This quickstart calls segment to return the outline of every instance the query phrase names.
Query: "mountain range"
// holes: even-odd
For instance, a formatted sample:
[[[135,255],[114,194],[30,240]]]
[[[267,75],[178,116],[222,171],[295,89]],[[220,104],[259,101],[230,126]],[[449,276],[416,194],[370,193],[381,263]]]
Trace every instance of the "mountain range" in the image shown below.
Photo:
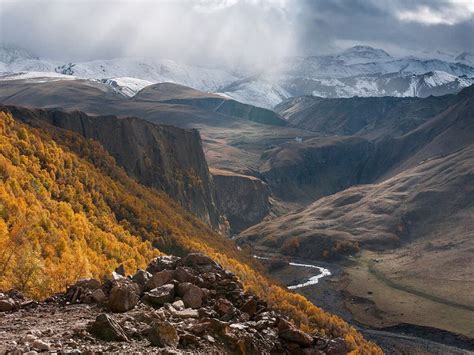
[[[288,57],[262,72],[251,74],[230,68],[222,68],[218,69],[180,63],[172,60],[162,60],[146,58],[122,58],[84,62],[65,62],[38,58],[25,50],[3,44],[0,48],[0,80],[28,79],[33,80],[81,79],[100,81],[122,94],[131,97],[145,87],[155,83],[169,82],[187,86],[207,92],[217,93],[244,103],[266,108],[271,108],[291,97],[306,95],[325,97],[379,96],[414,97],[423,97],[455,93],[474,83],[474,65],[471,54],[466,52],[443,60],[412,57],[396,58],[385,51],[367,46],[356,46],[345,50],[338,54],[304,57]]]

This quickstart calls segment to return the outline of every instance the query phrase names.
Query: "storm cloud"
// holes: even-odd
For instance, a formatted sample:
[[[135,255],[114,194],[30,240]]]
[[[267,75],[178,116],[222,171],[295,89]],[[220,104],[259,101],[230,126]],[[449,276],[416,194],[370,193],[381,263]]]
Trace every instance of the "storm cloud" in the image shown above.
[[[177,59],[198,64],[212,61],[235,65],[269,65],[275,60],[287,55],[309,55],[327,53],[357,44],[364,44],[384,48],[396,55],[413,54],[424,51],[474,51],[474,7],[471,0],[421,0],[416,2],[407,0],[258,0],[128,1],[73,1],[12,1],[0,0],[0,41],[26,48],[41,57],[65,60],[89,60],[128,56],[140,56]]]

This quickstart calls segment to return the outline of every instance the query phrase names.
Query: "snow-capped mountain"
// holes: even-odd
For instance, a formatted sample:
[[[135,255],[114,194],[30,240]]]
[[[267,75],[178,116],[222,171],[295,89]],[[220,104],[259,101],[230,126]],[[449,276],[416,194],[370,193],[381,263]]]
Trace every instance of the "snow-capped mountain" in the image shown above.
[[[288,92],[277,84],[273,83],[273,80],[267,79],[262,75],[260,76],[255,76],[237,81],[221,89],[218,93],[223,96],[234,99],[234,100],[265,108],[272,108],[281,102],[292,96]]]
[[[378,49],[367,46],[355,46],[345,50],[340,54],[333,56],[338,60],[342,60],[346,65],[367,63],[384,62],[389,61],[394,59],[392,56],[382,49]]]
[[[375,74],[361,75],[343,78],[330,78],[320,79],[298,78],[287,78],[285,82],[280,84],[290,92],[291,96],[311,95],[331,98],[361,96],[359,97],[382,96],[408,97],[412,96],[425,97],[432,95],[441,95],[458,92],[464,88],[474,84],[474,78],[460,77],[441,71],[433,71],[423,74],[403,73],[403,72],[384,74]]]
[[[10,64],[21,61],[28,60],[34,60],[38,58],[33,55],[25,49],[5,44],[0,44],[0,63],[5,64]]]
[[[474,64],[474,54],[469,52],[464,52],[455,57],[455,59],[456,61],[467,65],[473,66]]]
[[[202,91],[213,92],[245,103],[267,108],[271,108],[289,97],[303,95],[314,95],[326,97],[375,96],[424,96],[454,93],[474,83],[474,55],[466,52],[456,55],[446,52],[439,52],[435,57],[444,59],[429,59],[427,52],[419,57],[395,58],[384,50],[365,46],[355,46],[336,54],[304,57],[289,57],[276,64],[263,73],[253,74],[214,64],[210,68],[179,63],[175,61],[144,58],[122,58],[70,63],[39,58],[23,49],[2,45],[0,49],[0,80],[26,79],[38,81],[45,80],[86,79],[98,82],[127,97],[131,97],[148,85],[164,82],[170,82],[191,87]]]
[[[170,60],[159,60],[143,58],[120,58],[108,60],[98,60],[86,62],[66,63],[53,60],[40,59],[25,51],[3,45],[0,49],[0,73],[7,74],[23,72],[44,72],[46,76],[53,76],[57,74],[68,75],[83,79],[93,79],[134,78],[142,81],[121,80],[122,83],[132,90],[138,85],[143,85],[145,81],[151,83],[170,82],[188,86],[200,90],[213,92],[240,79],[224,70],[187,65]]]

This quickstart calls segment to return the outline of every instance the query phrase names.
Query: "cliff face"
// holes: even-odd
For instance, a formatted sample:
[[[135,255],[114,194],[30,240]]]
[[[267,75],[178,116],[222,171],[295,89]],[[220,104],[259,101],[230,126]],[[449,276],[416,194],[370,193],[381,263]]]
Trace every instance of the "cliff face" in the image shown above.
[[[202,148],[201,138],[197,130],[187,130],[169,126],[153,124],[141,119],[132,117],[120,118],[113,116],[90,116],[80,111],[68,112],[52,110],[28,109],[8,105],[7,110],[11,111],[14,116],[30,124],[40,124],[46,122],[52,125],[79,133],[86,138],[99,141],[125,170],[128,174],[144,184],[164,191],[183,206],[214,227],[219,226],[219,216],[215,202],[215,196],[211,178]]]
[[[312,139],[302,142],[294,142],[286,143],[267,151],[262,154],[262,163],[260,171],[276,196],[287,201],[309,201],[344,189],[355,184],[361,183],[362,174],[367,161],[373,152],[369,140],[356,137],[324,137]]]
[[[218,206],[221,213],[225,214],[230,224],[231,233],[237,233],[261,221],[270,211],[270,190],[267,184],[257,178],[218,169],[211,169],[211,172],[216,190]]]

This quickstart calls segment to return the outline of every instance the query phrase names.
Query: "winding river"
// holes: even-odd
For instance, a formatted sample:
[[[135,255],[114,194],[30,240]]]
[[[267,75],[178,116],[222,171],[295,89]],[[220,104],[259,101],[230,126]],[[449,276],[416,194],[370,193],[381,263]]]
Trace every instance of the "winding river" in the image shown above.
[[[321,278],[326,277],[331,275],[331,273],[328,269],[318,266],[309,264],[305,264],[290,262],[289,265],[291,266],[308,268],[317,269],[319,273],[313,276],[312,276],[308,279],[305,282],[294,285],[287,286],[287,288],[292,290],[301,288],[316,284],[318,283]],[[254,258],[264,260],[268,260],[271,258],[254,255]]]

